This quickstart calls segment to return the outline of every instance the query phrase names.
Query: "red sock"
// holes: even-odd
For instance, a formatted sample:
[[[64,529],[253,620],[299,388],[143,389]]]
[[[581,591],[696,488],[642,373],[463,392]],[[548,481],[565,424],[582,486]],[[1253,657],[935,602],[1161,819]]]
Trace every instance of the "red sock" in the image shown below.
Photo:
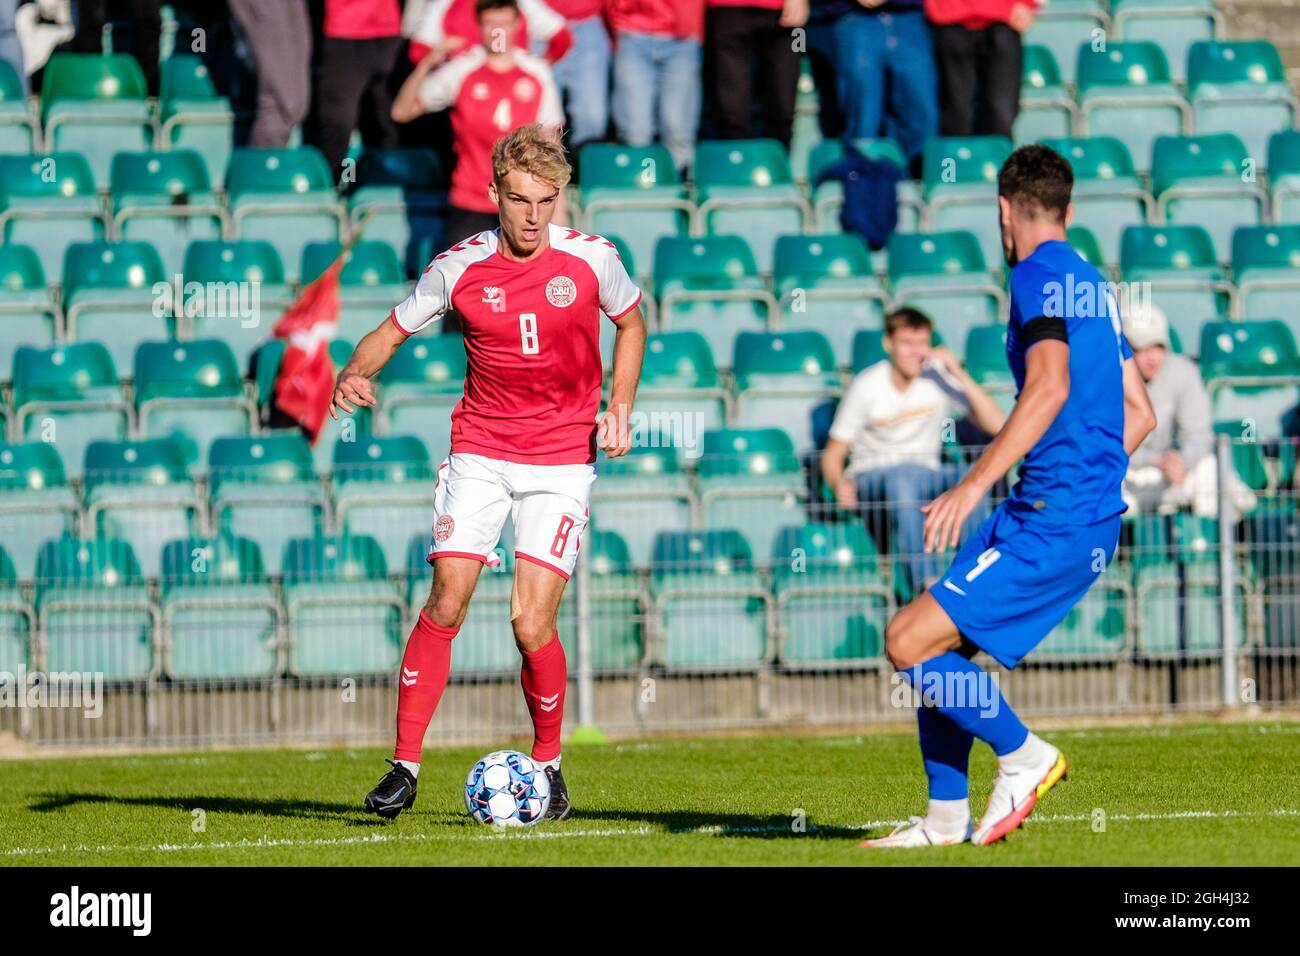
[[[567,677],[566,657],[557,632],[547,644],[532,652],[523,652],[521,682],[526,702],[534,725],[535,737],[531,755],[535,761],[550,761],[560,755],[560,742]]]
[[[409,638],[402,662],[398,692],[397,737],[394,759],[419,763],[425,733],[447,683],[450,666],[452,640],[459,629],[438,627],[422,610]]]

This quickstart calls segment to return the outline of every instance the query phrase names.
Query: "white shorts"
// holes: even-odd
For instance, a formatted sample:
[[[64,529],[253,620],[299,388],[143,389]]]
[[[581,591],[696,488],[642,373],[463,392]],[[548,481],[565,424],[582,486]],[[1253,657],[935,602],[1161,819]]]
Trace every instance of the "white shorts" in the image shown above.
[[[440,465],[434,498],[435,516],[428,558],[430,564],[438,557],[461,557],[477,559],[492,567],[500,562],[495,550],[508,514],[513,522],[516,543],[515,558],[546,566],[568,580],[575,565],[581,537],[588,521],[588,501],[596,470],[591,464],[537,465],[504,461],[473,454],[455,453]]]

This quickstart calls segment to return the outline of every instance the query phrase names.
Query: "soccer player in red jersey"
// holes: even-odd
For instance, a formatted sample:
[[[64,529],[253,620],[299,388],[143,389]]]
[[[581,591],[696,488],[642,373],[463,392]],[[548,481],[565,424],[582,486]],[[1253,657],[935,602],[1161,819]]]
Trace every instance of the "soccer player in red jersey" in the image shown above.
[[[431,594],[410,636],[401,665],[393,768],[364,800],[368,810],[391,819],[414,802],[423,737],[448,679],[452,642],[463,621],[483,566],[496,561],[494,551],[508,514],[514,524],[516,569],[510,611],[515,640],[523,658],[521,682],[535,732],[531,757],[546,770],[553,790],[547,818],[566,818],[571,808],[560,766],[560,736],[567,676],[564,652],[556,631],[558,608],[586,526],[597,447],[613,458],[627,454],[631,442],[629,419],[647,341],[639,292],[609,241],[550,223],[558,196],[572,173],[558,139],[536,124],[514,130],[494,145],[489,193],[499,210],[499,227],[460,241],[434,258],[407,299],[361,341],[338,377],[329,410],[333,416],[377,403],[371,380],[405,341],[453,308],[461,316],[467,361],[464,395],[451,414],[451,454],[440,466],[429,555],[434,570]],[[602,312],[617,326],[609,405],[597,423],[602,379],[599,335]]]

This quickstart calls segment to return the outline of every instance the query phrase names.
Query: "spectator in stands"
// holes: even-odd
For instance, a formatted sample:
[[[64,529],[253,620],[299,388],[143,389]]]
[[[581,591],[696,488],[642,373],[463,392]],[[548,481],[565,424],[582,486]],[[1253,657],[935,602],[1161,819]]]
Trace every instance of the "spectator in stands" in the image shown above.
[[[755,100],[762,105],[762,127],[758,135],[790,144],[800,60],[792,31],[805,25],[809,10],[808,0],[707,0],[705,35],[705,61],[709,74],[709,86],[717,105],[717,136],[721,139],[741,139],[753,137],[752,117]],[[755,96],[753,80],[756,66],[761,79],[761,96]]]
[[[304,0],[279,0],[271,4],[263,0],[229,0],[231,12],[239,24],[253,54],[258,80],[257,111],[248,142],[253,147],[283,147],[287,145],[293,130],[306,118],[310,103],[310,71],[312,28]]]
[[[1157,421],[1156,427],[1131,457],[1123,489],[1124,498],[1134,511],[1169,513],[1187,508],[1206,516],[1217,514],[1217,470],[1210,398],[1195,361],[1171,352],[1168,322],[1160,307],[1145,301],[1128,303],[1124,317],[1124,332],[1134,353],[1134,363],[1146,384]],[[1248,512],[1255,504],[1254,494],[1238,480],[1229,491],[1233,506]]]
[[[475,0],[481,39],[470,50],[441,65],[444,55],[441,47],[430,52],[405,81],[393,104],[391,117],[398,123],[407,123],[429,112],[450,109],[456,164],[451,178],[450,207],[444,229],[444,244],[455,243],[482,231],[497,227],[499,211],[488,197],[487,188],[492,179],[491,152],[498,138],[521,125],[537,123],[560,130],[563,120],[558,92],[547,62],[514,45],[519,23],[518,0]],[[552,221],[561,222],[561,210]]]
[[[1022,65],[1022,34],[1031,28],[1040,0],[925,0],[924,9],[931,23],[934,57],[939,73],[940,136],[1000,135],[1011,138],[1013,125],[1018,113]]]
[[[967,373],[959,360],[948,349],[932,346],[932,322],[923,312],[905,306],[886,316],[883,344],[888,357],[856,375],[839,405],[821,461],[821,475],[842,508],[859,510],[879,534],[891,518],[896,552],[902,556],[914,590],[928,586],[939,574],[939,555],[924,553],[922,506],[959,481],[965,467],[940,463],[946,430],[955,437],[954,405],[965,410],[978,428],[991,436],[1000,430],[1006,418],[999,407]]]
[[[397,133],[390,116],[392,97],[388,83],[401,46],[399,0],[325,0],[323,29],[314,102],[316,116],[317,142],[336,179],[340,177],[352,134],[360,117],[363,140],[369,147],[388,148],[397,146]]]
[[[701,66],[705,0],[610,0],[608,17],[614,36],[615,47],[612,113],[620,140],[632,146],[646,146],[661,138],[679,170],[687,169],[693,160],[701,103]]]
[[[572,36],[572,48],[554,66],[554,76],[563,97],[569,137],[568,148],[575,156],[583,144],[603,140],[606,136],[609,124],[609,103],[612,48],[604,17],[607,0],[550,0],[550,5],[566,19],[568,31]]]
[[[418,64],[435,48],[444,45],[451,55],[470,50],[481,41],[475,0],[428,0],[418,18],[409,49],[410,60]],[[510,45],[531,52],[534,42],[545,44],[545,58],[553,64],[561,60],[572,46],[573,37],[566,25],[564,17],[543,0],[518,0],[519,16],[515,35],[507,39]],[[483,44],[492,50],[491,37]]]

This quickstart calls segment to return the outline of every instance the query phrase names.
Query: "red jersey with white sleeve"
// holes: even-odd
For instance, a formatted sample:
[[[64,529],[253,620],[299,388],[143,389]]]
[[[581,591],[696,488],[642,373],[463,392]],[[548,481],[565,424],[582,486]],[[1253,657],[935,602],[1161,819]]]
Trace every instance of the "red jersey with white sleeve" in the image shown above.
[[[421,14],[412,35],[409,54],[412,62],[417,63],[435,46],[453,35],[466,41],[463,46],[452,52],[452,56],[462,55],[480,43],[481,38],[474,0],[430,0]],[[562,58],[572,45],[573,38],[566,25],[565,17],[542,0],[519,0],[519,24],[513,41],[518,48],[530,50],[530,37],[546,42],[546,57],[553,62]]]
[[[595,461],[597,416],[602,378],[599,333],[601,312],[615,321],[639,306],[641,295],[610,241],[566,227],[549,226],[550,247],[525,262],[502,256],[498,229],[480,233],[435,256],[408,298],[393,310],[390,321],[406,336],[418,332],[453,308],[461,317],[467,360],[464,396],[452,412],[451,451],[526,464],[589,464]]]
[[[553,75],[544,60],[519,50],[513,51],[513,66],[503,71],[488,66],[488,50],[479,46],[430,73],[418,90],[420,102],[429,113],[451,108],[451,124],[457,161],[451,178],[450,203],[461,209],[490,213],[498,209],[487,196],[487,185],[492,180],[491,154],[497,140],[517,127],[534,123],[550,126],[563,123],[564,117]]]

